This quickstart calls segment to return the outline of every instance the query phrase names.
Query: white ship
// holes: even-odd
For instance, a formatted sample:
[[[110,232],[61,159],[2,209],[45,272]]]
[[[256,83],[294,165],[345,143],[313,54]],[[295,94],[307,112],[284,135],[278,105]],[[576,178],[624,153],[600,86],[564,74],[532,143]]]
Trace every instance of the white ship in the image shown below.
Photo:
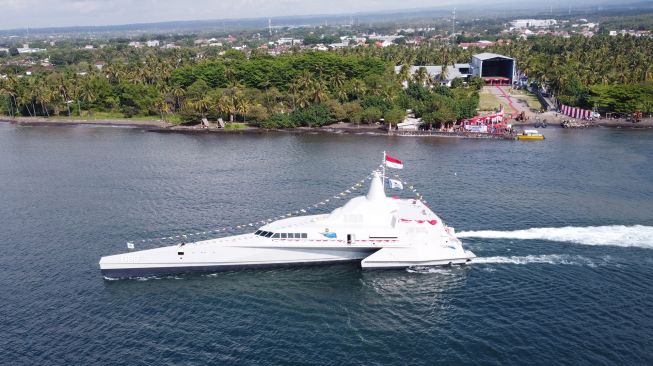
[[[453,228],[447,226],[432,210],[419,200],[387,197],[384,188],[384,173],[374,171],[367,195],[353,198],[344,205],[327,214],[292,217],[269,223],[252,233],[132,252],[102,257],[99,263],[104,278],[120,278],[198,272],[210,272],[246,268],[325,264],[332,263],[359,262],[362,269],[379,269],[464,264],[476,257],[472,252],[464,249]]]

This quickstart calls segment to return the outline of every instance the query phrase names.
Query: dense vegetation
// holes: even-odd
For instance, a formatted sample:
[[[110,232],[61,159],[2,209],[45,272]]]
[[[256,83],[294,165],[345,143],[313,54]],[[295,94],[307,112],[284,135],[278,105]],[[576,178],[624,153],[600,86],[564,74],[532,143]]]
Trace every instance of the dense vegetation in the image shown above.
[[[346,55],[328,52],[305,52],[284,54],[276,57],[229,51],[220,56],[200,59],[185,56],[180,52],[157,53],[151,50],[139,55],[129,50],[124,57],[113,56],[112,61],[99,70],[89,65],[82,73],[73,66],[63,66],[49,72],[41,72],[28,77],[10,76],[0,84],[3,101],[1,108],[6,114],[30,116],[75,115],[79,116],[102,112],[119,113],[126,117],[156,115],[164,119],[195,122],[205,118],[247,122],[270,128],[278,127],[318,126],[337,121],[374,123],[382,120],[392,123],[400,122],[404,118],[406,109],[414,109],[418,115],[430,115],[435,123],[474,115],[478,104],[477,89],[461,85],[454,90],[439,87],[432,91],[423,87],[403,91],[401,81],[412,81],[409,75],[396,75],[391,64],[377,57],[361,55]],[[429,80],[420,80],[421,85]]]
[[[525,74],[546,85],[559,101],[570,105],[591,108],[595,107],[602,111],[632,112],[636,110],[653,113],[653,95],[650,91],[653,84],[653,39],[645,37],[620,36],[616,37],[605,36],[585,37],[578,36],[570,38],[548,37],[536,38],[528,42],[521,42],[497,48],[499,52],[505,52],[519,59],[519,67]],[[623,94],[610,103],[595,103],[596,97],[603,98],[617,94]]]
[[[591,108],[595,107],[604,112],[609,111],[631,112],[637,110],[653,113],[653,97],[650,90],[653,79],[653,39],[649,37],[618,36],[614,37],[603,35],[591,37],[575,36],[568,38],[548,36],[532,37],[527,40],[516,40],[509,43],[486,48],[484,52],[495,52],[516,58],[519,70],[553,94],[562,102],[570,105]],[[474,48],[465,49],[440,45],[427,44],[416,48],[402,47],[391,47],[379,49],[367,48],[346,49],[343,53],[378,57],[395,64],[437,65],[468,62],[473,54],[482,51]],[[611,103],[594,103],[607,94],[615,95],[619,93],[626,93]]]
[[[465,83],[455,79],[452,88],[439,87],[440,80],[432,80],[423,68],[409,76],[407,65],[448,64],[468,61],[476,51],[434,42],[418,46],[398,45],[385,48],[365,47],[346,48],[336,52],[295,51],[274,57],[257,50],[246,53],[232,50],[220,53],[215,48],[136,49],[119,42],[100,49],[90,50],[68,47],[29,56],[35,59],[49,57],[54,67],[50,69],[36,67],[32,76],[25,76],[26,68],[13,64],[0,71],[8,76],[0,81],[0,113],[7,115],[38,116],[87,116],[98,114],[111,117],[156,116],[174,122],[197,122],[203,118],[241,121],[266,127],[318,126],[337,121],[374,123],[382,120],[396,124],[404,117],[406,109],[411,109],[428,123],[440,124],[475,115],[478,104],[478,90],[483,83],[477,78]],[[546,36],[499,45],[484,50],[514,56],[518,61],[518,68],[564,103],[606,111],[629,112],[636,111],[653,112],[653,38],[623,36],[613,37],[606,36],[561,38]],[[93,65],[98,59],[107,62],[100,70]],[[397,65],[404,65],[397,75],[392,68]],[[402,89],[402,81],[410,86]]]

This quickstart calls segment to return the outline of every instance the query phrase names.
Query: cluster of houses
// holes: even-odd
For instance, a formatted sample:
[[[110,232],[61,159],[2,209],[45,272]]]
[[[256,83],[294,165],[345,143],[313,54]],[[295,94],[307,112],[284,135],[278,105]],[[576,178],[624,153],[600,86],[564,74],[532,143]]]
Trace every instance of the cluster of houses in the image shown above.
[[[23,44],[22,47],[17,47],[16,49],[19,54],[30,54],[44,52],[46,51],[46,49],[29,47],[29,44]],[[0,47],[0,53],[5,53],[9,54],[10,53],[10,49],[8,48]]]
[[[129,42],[129,46],[136,48],[149,47],[160,47],[161,43],[159,40],[150,40],[143,42],[137,41],[133,41]]]
[[[533,36],[549,35],[559,37],[569,38],[573,34],[579,34],[586,37],[591,37],[595,35],[599,27],[598,23],[588,21],[588,19],[580,18],[573,21],[567,20],[558,21],[554,19],[517,19],[510,22],[510,26],[502,32],[517,35],[523,39]]]
[[[619,36],[619,35],[623,36],[627,35],[635,37],[649,37],[653,36],[653,34],[648,30],[627,30],[623,29],[618,31],[615,30],[609,31],[609,35],[612,36]]]

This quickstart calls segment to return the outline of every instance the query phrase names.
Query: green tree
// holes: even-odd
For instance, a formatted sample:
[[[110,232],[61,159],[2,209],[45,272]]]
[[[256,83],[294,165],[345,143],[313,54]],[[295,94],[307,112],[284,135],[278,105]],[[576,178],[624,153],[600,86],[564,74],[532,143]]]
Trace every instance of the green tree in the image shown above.
[[[290,119],[292,124],[298,126],[319,127],[331,122],[331,112],[329,108],[322,104],[313,104],[304,108],[297,109],[290,113]]]
[[[331,99],[324,102],[324,105],[328,107],[331,113],[331,115],[330,119],[334,121],[342,121],[346,119],[347,115],[345,109],[342,104],[337,101]]]
[[[363,109],[358,101],[349,102],[344,104],[343,107],[345,111],[346,118],[349,122],[357,124],[357,125],[361,123],[363,119]]]
[[[381,110],[377,107],[372,106],[365,109],[364,108],[363,115],[363,120],[367,122],[369,124],[371,124],[377,121],[381,118],[383,114]]]
[[[395,125],[401,122],[402,122],[406,115],[406,111],[398,108],[394,108],[385,112],[383,116],[384,120],[386,124],[393,124]]]

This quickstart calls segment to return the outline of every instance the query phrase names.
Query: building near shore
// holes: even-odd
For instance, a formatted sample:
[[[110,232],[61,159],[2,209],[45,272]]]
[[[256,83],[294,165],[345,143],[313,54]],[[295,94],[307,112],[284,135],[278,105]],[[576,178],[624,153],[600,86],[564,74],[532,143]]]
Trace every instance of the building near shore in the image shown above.
[[[411,77],[423,66],[431,80],[435,80],[444,86],[451,86],[452,81],[457,78],[467,79],[471,75],[470,64],[455,64],[453,65],[449,65],[445,67],[438,65],[416,66],[410,66],[409,72]],[[398,74],[403,66],[395,66],[395,72]],[[404,87],[408,87],[408,83],[404,81],[403,83]]]
[[[466,81],[471,76],[478,76],[484,79],[487,84],[492,85],[512,85],[516,78],[516,62],[514,58],[492,53],[481,53],[473,55],[470,63],[462,63],[444,66],[437,65],[415,66],[410,66],[409,73],[411,77],[422,67],[425,69],[430,79],[437,81],[444,86],[451,86],[451,82],[455,79],[460,78]],[[395,66],[395,73],[400,73],[403,66]],[[409,84],[404,81],[403,84],[406,88]]]
[[[414,116],[408,116],[401,122],[397,124],[396,129],[396,130],[401,131],[418,131],[420,126],[422,122],[421,118],[414,118]]]
[[[473,54],[471,64],[472,75],[482,77],[488,85],[512,85],[515,79],[516,69],[516,61],[514,58],[492,53]]]

